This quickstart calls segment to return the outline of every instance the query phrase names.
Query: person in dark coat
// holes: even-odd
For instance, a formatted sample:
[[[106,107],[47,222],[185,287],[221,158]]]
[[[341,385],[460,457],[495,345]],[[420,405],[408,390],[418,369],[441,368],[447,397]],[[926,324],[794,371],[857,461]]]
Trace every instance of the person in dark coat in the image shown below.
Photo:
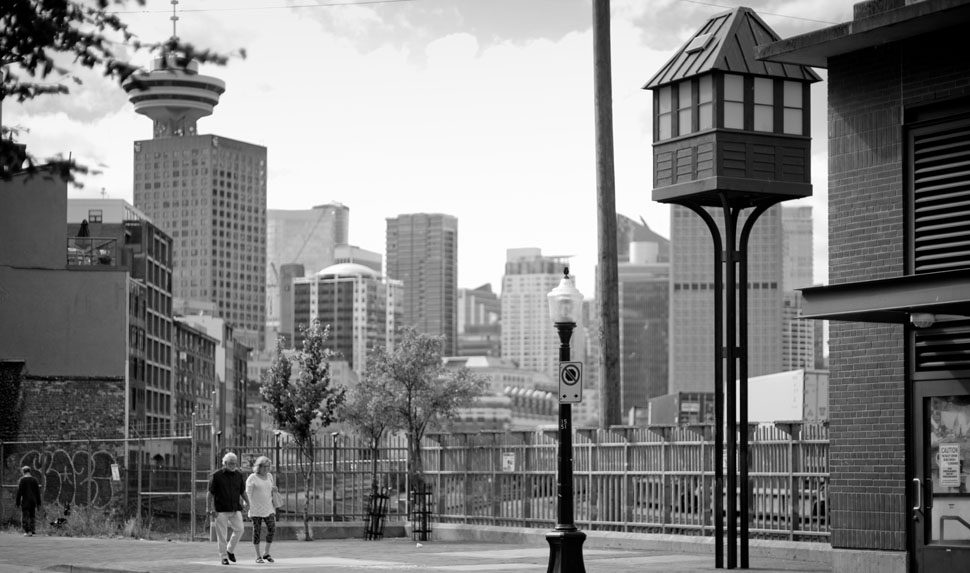
[[[19,479],[15,502],[15,506],[22,509],[22,525],[24,532],[24,536],[31,536],[35,535],[36,510],[41,504],[41,498],[39,482],[31,475],[29,466],[24,466],[22,469],[23,476]]]

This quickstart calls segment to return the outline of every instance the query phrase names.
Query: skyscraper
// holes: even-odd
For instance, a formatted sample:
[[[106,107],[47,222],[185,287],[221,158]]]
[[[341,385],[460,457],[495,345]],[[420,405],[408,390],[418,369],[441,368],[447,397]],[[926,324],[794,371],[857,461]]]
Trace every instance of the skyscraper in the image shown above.
[[[563,267],[568,265],[566,257],[543,257],[539,248],[517,248],[508,250],[501,296],[502,329],[501,334],[502,357],[513,360],[520,368],[544,373],[554,380],[558,380],[559,346],[560,342],[557,331],[549,317],[547,294],[558,286],[563,276]],[[571,361],[583,361],[585,341],[581,328],[576,328],[571,339]]]
[[[386,245],[387,278],[402,281],[404,290],[403,319],[404,326],[413,326],[420,333],[444,337],[442,352],[444,356],[454,356],[457,352],[457,281],[458,225],[457,218],[447,214],[403,214],[387,220]]]
[[[631,243],[628,248],[629,260],[619,262],[618,268],[621,399],[621,410],[625,415],[633,408],[646,408],[650,398],[666,394],[668,385],[668,338],[670,279],[670,264],[658,261],[661,250],[670,246],[659,241],[637,241]]]
[[[397,338],[401,321],[401,303],[402,287],[400,281],[386,280],[377,271],[356,263],[339,263],[323,269],[311,276],[293,279],[294,303],[293,309],[296,328],[294,346],[301,347],[303,339],[298,326],[307,326],[317,319],[324,326],[330,326],[330,334],[325,346],[336,351],[341,359],[347,361],[352,369],[359,374],[364,372],[370,352],[379,346],[392,350]]]
[[[266,308],[266,205],[267,151],[265,147],[213,135],[197,135],[197,119],[211,114],[224,90],[224,83],[216,78],[198,74],[198,64],[168,52],[156,59],[151,72],[128,81],[124,86],[137,112],[153,119],[153,138],[134,142],[134,204],[172,237],[174,245],[172,289],[176,307],[183,310],[208,309],[233,325],[236,338],[252,349],[263,348]]]
[[[293,294],[285,292],[287,283],[282,270],[285,265],[301,265],[306,274],[312,275],[335,263],[335,247],[347,243],[349,230],[349,208],[337,202],[333,202],[301,210],[287,210],[271,209],[267,211],[267,238],[266,247],[267,257],[266,280],[266,330],[272,337],[276,334],[292,335],[292,329],[284,328],[282,323],[288,320],[280,313],[290,302],[283,299]]]
[[[798,289],[811,286],[813,282],[813,226],[811,206],[782,206],[783,243],[783,311],[782,340],[782,371],[806,368],[817,368],[815,355],[817,342],[816,337],[821,338],[823,321],[801,320],[802,296]]]
[[[713,333],[714,319],[714,280],[713,243],[709,229],[700,217],[684,207],[673,205],[671,209],[671,278],[669,392],[690,391],[713,391],[715,354]],[[783,278],[781,209],[775,205],[763,214],[755,224],[749,241],[747,299],[748,303],[748,376],[754,376],[781,371],[782,286]],[[711,214],[720,226],[724,224],[721,210],[710,209]],[[740,229],[747,217],[740,217]]]

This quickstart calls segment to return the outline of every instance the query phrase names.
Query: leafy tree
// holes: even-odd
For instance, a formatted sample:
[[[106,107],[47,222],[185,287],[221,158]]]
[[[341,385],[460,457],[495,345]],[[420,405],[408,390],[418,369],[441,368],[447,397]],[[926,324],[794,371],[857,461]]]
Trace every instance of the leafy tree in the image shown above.
[[[442,338],[419,333],[412,328],[404,328],[401,341],[390,352],[383,348],[376,349],[368,362],[367,373],[363,379],[364,383],[379,383],[387,386],[388,403],[392,405],[392,424],[395,429],[405,430],[408,436],[409,465],[408,470],[411,487],[419,490],[424,488],[423,464],[421,457],[421,442],[427,430],[436,427],[444,421],[455,417],[459,409],[470,405],[473,400],[484,393],[486,380],[464,367],[456,370],[446,369],[442,363]]]
[[[262,396],[269,406],[270,414],[277,428],[289,433],[299,452],[298,465],[304,480],[304,499],[303,516],[305,531],[305,540],[310,540],[309,519],[310,488],[313,463],[315,434],[320,428],[331,425],[335,420],[335,414],[344,398],[344,388],[332,383],[330,364],[334,352],[324,347],[330,331],[322,326],[316,319],[311,326],[300,325],[300,330],[304,338],[302,349],[287,355],[283,338],[277,340],[276,354],[269,371],[264,375],[260,390]],[[298,368],[298,373],[295,377],[292,372],[294,363]]]
[[[102,70],[104,75],[121,83],[140,70],[122,57],[132,51],[169,52],[203,63],[226,64],[227,56],[196,48],[175,38],[159,43],[144,43],[138,40],[118,15],[109,11],[110,7],[128,5],[130,0],[3,0],[0,4],[0,105],[8,97],[23,102],[44,95],[61,95],[70,93],[68,83],[80,85],[82,81],[63,63],[73,59],[71,66]],[[26,159],[28,171],[35,171],[37,160],[25,152],[24,147],[13,142],[10,137],[22,129],[4,126],[0,130],[0,178],[8,180]],[[68,181],[76,182],[76,175],[90,172],[88,168],[72,160],[58,156],[44,161]],[[146,0],[134,0],[139,5],[144,5]],[[239,54],[245,58],[245,52],[240,49]]]

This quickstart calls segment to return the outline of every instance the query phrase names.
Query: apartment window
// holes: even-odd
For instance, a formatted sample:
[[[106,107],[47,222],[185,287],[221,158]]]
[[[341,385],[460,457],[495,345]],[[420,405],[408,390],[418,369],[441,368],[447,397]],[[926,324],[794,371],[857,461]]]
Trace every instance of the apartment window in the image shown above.
[[[103,210],[99,209],[92,209],[88,211],[88,216],[87,218],[89,223],[103,223]]]

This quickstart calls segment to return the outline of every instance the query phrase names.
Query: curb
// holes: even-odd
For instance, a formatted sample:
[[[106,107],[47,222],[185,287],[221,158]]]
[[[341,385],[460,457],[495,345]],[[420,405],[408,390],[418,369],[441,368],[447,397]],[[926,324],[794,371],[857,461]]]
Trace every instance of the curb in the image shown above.
[[[586,532],[587,538],[583,546],[598,549],[634,549],[697,554],[714,554],[715,544],[713,538],[708,537],[620,532],[594,530]],[[520,528],[434,523],[432,534],[433,539],[443,541],[469,541],[499,543],[520,543],[541,544],[545,541],[548,530],[529,528]],[[827,543],[762,540],[749,540],[750,556],[831,564],[833,556],[831,545]]]

